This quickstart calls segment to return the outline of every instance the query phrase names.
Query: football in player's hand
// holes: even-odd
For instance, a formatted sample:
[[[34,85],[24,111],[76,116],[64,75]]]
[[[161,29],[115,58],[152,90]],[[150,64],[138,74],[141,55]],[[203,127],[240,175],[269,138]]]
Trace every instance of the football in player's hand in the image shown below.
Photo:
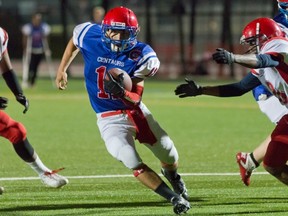
[[[123,70],[118,68],[113,68],[109,70],[108,73],[110,73],[114,79],[122,85],[124,89],[128,90],[126,91],[131,91],[132,89],[132,82],[131,78],[126,71]],[[110,79],[108,75],[106,73],[105,79],[108,80]]]

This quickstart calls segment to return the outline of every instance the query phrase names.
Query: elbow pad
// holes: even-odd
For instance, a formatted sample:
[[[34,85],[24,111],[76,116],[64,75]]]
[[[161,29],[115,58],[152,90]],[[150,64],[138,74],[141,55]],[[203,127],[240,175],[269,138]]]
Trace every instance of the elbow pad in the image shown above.
[[[257,61],[258,59],[257,64],[257,68],[258,68],[275,67],[279,65],[279,61],[273,59],[271,55],[267,54],[258,54],[257,56],[256,54]]]

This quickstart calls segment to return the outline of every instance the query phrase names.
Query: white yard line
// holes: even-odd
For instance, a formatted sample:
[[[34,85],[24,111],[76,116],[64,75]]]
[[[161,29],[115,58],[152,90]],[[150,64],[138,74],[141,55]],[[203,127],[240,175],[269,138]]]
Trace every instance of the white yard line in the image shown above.
[[[133,177],[133,175],[125,174],[120,175],[120,174],[118,175],[99,175],[81,176],[64,176],[67,177],[69,179],[89,179],[108,178],[120,178]],[[181,173],[181,176],[236,176],[241,175],[238,173]],[[37,180],[40,178],[38,177],[2,177],[4,178],[0,178],[0,181],[8,181],[27,180]],[[254,172],[253,175],[264,175],[269,174],[266,172]],[[160,176],[162,176],[161,173]]]

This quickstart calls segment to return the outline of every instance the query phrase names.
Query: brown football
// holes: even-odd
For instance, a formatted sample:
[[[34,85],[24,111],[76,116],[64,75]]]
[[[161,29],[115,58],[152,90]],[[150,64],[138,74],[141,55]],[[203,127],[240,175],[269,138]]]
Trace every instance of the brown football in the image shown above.
[[[110,73],[116,81],[117,79],[118,81],[118,75],[122,73],[123,73],[123,86],[127,91],[131,91],[132,89],[132,82],[131,78],[126,71],[123,70],[118,68],[113,68],[108,71],[108,73]],[[109,77],[106,73],[105,79],[108,80],[109,80]]]

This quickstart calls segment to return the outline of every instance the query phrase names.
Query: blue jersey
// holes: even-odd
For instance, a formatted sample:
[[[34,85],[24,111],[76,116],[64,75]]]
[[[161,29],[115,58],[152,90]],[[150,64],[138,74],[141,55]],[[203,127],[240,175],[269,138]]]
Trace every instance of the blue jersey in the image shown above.
[[[279,23],[283,25],[287,28],[288,28],[288,22],[286,14],[285,14],[280,11],[279,12],[274,18],[273,17],[274,21],[277,21],[275,22]]]
[[[131,78],[135,77],[143,79],[149,76],[153,76],[158,70],[160,63],[153,49],[148,45],[144,43],[138,42],[132,50],[120,54],[111,51],[105,46],[101,38],[101,27],[102,26],[88,22],[79,25],[74,28],[73,35],[73,42],[81,51],[84,61],[84,78],[91,105],[96,113],[98,113],[115,110],[124,110],[130,108],[120,99],[115,98],[109,93],[105,92],[103,79],[105,76],[106,72],[113,68],[118,68],[127,72]]]
[[[32,49],[38,49],[43,48],[43,41],[42,41],[44,37],[49,35],[50,33],[50,26],[46,23],[42,22],[39,26],[35,26],[30,23],[26,24],[22,27],[22,33],[28,37],[31,37],[32,43]]]

